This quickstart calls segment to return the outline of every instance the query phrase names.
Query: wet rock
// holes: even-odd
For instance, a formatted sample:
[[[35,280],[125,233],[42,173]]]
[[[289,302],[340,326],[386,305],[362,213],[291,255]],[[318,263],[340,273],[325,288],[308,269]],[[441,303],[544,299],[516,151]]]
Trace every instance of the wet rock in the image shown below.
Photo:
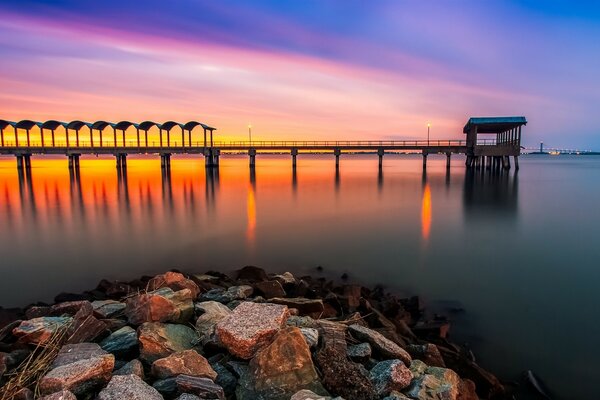
[[[137,359],[133,359],[127,363],[119,369],[112,374],[115,375],[135,375],[143,379],[145,378],[144,369],[142,363]]]
[[[39,400],[77,400],[76,396],[71,392],[67,390],[62,390],[46,396],[41,397]]]
[[[401,360],[387,360],[378,363],[370,370],[370,378],[374,385],[379,396],[387,396],[394,390],[399,391],[409,386],[413,377],[412,373]]]
[[[321,347],[317,352],[315,358],[322,375],[322,383],[330,393],[341,396],[348,399],[362,399],[366,400],[375,399],[376,395],[374,387],[368,376],[364,374],[360,367],[360,365],[349,361],[347,357],[347,347],[345,339],[346,326],[342,324],[325,321],[319,321],[319,331],[322,338],[321,343]]]
[[[441,354],[439,350],[435,344],[428,343],[423,345],[409,345],[405,348],[413,359],[418,359],[423,361],[427,365],[445,368],[446,366]]]
[[[367,343],[361,343],[356,345],[348,346],[347,353],[348,357],[353,361],[363,363],[367,361],[371,358],[372,352],[371,346]]]
[[[66,345],[62,347],[53,363],[50,371],[40,379],[39,384],[40,392],[45,395],[54,393],[61,390],[68,390],[72,392],[76,395],[81,395],[105,384],[109,381],[114,365],[115,360],[113,355],[105,352],[96,344],[92,343],[82,343],[80,344]]]
[[[269,279],[265,271],[261,268],[253,266],[247,266],[236,272],[235,280],[241,280],[250,282],[254,282],[265,281]]]
[[[163,396],[155,389],[147,384],[138,375],[114,375],[108,384],[98,395],[97,400],[163,400]]]
[[[289,316],[288,310],[286,306],[266,303],[262,304],[250,302],[244,302],[235,308],[231,314],[219,322],[216,326],[216,332],[222,344],[233,354],[241,358],[247,359],[252,358],[257,351],[269,343],[274,336],[283,326]]]
[[[129,298],[126,302],[126,306],[125,313],[130,324],[139,325],[145,322],[163,322],[186,323],[193,316],[193,311],[192,292],[188,289],[183,289],[176,292],[169,288],[164,287],[157,290]]]
[[[301,389],[308,389],[322,395],[328,394],[322,386],[313,364],[309,348],[299,328],[287,327],[277,333],[272,343],[259,351],[249,364],[249,373],[252,390],[266,399],[287,399]]]
[[[227,306],[215,301],[205,301],[207,302],[196,303],[195,306],[196,310],[202,313],[198,318],[196,322],[196,330],[198,333],[200,341],[204,342],[210,338],[214,333],[216,324],[229,315],[231,311]]]
[[[204,357],[194,350],[187,350],[175,353],[161,359],[156,360],[152,365],[152,375],[160,379],[163,379],[182,374],[193,376],[204,377],[214,380],[217,376],[217,374],[212,368],[208,362]]]
[[[298,309],[299,314],[303,316],[310,316],[314,318],[317,318],[321,317],[324,311],[324,305],[322,299],[291,298],[273,298],[269,300],[272,303],[285,305],[292,308]]]
[[[94,314],[96,317],[104,319],[112,318],[123,314],[125,309],[125,304],[121,302],[113,300],[100,300],[98,301],[93,301],[91,304],[93,308]]]
[[[300,330],[306,341],[309,347],[312,348],[317,346],[319,339],[319,333],[317,329],[313,328],[300,328]]]
[[[136,352],[138,348],[138,339],[136,331],[133,328],[126,326],[112,333],[106,338],[100,342],[100,346],[105,350],[118,356],[122,356]]]
[[[430,400],[439,399],[456,400],[458,399],[460,379],[458,375],[452,370],[438,367],[428,367],[423,375],[413,380],[408,388],[404,392],[407,396],[412,398]]]
[[[176,292],[183,289],[189,289],[191,293],[193,299],[197,298],[200,292],[200,288],[198,286],[195,282],[191,280],[186,278],[183,274],[176,272],[169,272],[159,275],[158,275],[151,279],[148,283],[148,290],[153,291],[165,287],[169,288]]]
[[[140,349],[140,359],[150,364],[158,359],[166,357],[171,354],[177,352],[192,349],[198,341],[198,337],[195,331],[188,326],[176,324],[150,323],[144,323],[138,329],[138,338]]]
[[[282,297],[286,295],[286,293],[281,284],[278,280],[268,280],[270,281],[257,282],[254,286],[258,293],[262,295],[264,298],[269,299],[273,298]]]
[[[225,400],[225,395],[222,387],[216,384],[211,379],[186,375],[178,375],[175,379],[178,388],[180,392],[195,394],[204,399],[214,399]]]
[[[73,320],[71,317],[40,317],[29,320],[22,321],[17,327],[13,329],[12,334],[19,338],[19,342],[37,344],[44,343],[57,331],[70,325]]]
[[[410,366],[411,360],[411,356],[397,344],[386,338],[381,334],[369,328],[356,324],[348,326],[350,333],[356,338],[370,343],[374,351],[378,353],[383,357],[389,359],[399,359],[404,362],[406,366]]]

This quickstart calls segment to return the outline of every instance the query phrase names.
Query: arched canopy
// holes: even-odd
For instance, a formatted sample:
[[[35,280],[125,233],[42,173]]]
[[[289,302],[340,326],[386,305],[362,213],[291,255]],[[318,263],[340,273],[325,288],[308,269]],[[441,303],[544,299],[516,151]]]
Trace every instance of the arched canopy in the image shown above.
[[[106,121],[95,121],[91,126],[92,129],[100,130],[104,130],[107,126],[111,126],[114,127],[114,124],[111,123]]]
[[[41,126],[41,124],[40,123],[29,120],[23,120],[16,123],[16,127],[22,129],[26,129],[28,130],[34,127],[35,126]]]
[[[188,130],[188,131],[193,129],[197,126],[202,125],[200,122],[194,121],[190,121],[183,125],[183,129]]]
[[[41,124],[41,128],[43,129],[47,129],[54,130],[61,126],[65,127],[66,125],[66,123],[59,121],[54,120],[50,120]]]
[[[16,125],[15,122],[4,120],[0,120],[0,131],[8,126],[12,126],[14,127]]]
[[[84,126],[90,127],[91,125],[88,123],[82,121],[76,120],[75,121],[71,121],[71,122],[67,124],[66,128],[69,129],[79,130]]]
[[[204,129],[212,131],[216,130],[216,128],[206,125],[202,123],[200,124]]]
[[[152,128],[153,126],[160,127],[160,125],[152,121],[143,121],[145,122],[141,122],[138,126],[138,128],[144,131],[146,131]]]
[[[129,127],[134,126],[138,127],[137,126],[136,124],[129,121],[121,121],[114,125],[114,127],[115,129],[120,130],[127,130]]]
[[[160,129],[163,129],[169,131],[174,127],[176,126],[183,127],[181,124],[173,121],[167,121],[160,126]]]

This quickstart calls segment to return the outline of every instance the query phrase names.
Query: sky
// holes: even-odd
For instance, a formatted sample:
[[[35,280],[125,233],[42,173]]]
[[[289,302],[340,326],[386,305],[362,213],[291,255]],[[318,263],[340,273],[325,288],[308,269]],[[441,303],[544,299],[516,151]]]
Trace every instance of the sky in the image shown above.
[[[457,1],[259,0],[255,1],[153,0],[135,1],[113,0],[0,1],[0,118],[9,120],[32,119],[136,121],[199,120],[216,128],[221,139],[245,139],[251,122],[253,140],[345,140],[424,139],[430,122],[432,139],[463,139],[462,128],[469,116],[525,115],[529,122],[523,133],[523,144],[534,147],[542,140],[549,147],[600,150],[600,128],[592,121],[600,107],[600,5],[591,2],[527,1]]]

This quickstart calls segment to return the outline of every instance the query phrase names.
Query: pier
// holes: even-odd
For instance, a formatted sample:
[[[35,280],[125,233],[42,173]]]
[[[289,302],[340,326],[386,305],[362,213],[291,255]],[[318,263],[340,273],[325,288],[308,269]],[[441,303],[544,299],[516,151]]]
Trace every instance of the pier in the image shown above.
[[[169,170],[172,154],[195,154],[204,156],[206,168],[218,168],[220,157],[224,154],[246,152],[249,157],[249,166],[252,170],[256,164],[256,157],[262,153],[287,153],[291,155],[292,167],[296,168],[298,155],[304,153],[331,153],[335,158],[335,166],[339,169],[341,156],[357,153],[372,153],[378,155],[378,167],[382,169],[384,154],[391,152],[415,152],[423,154],[423,169],[427,168],[427,157],[431,154],[446,154],[446,168],[450,167],[451,155],[456,154],[465,154],[467,168],[511,168],[510,157],[514,158],[514,166],[518,169],[518,158],[521,153],[521,140],[522,128],[527,122],[525,117],[473,117],[468,120],[463,130],[464,138],[453,140],[415,140],[299,141],[214,141],[215,128],[197,121],[182,123],[170,121],[161,124],[150,121],[138,123],[123,121],[113,123],[105,121],[87,122],[80,121],[62,122],[53,120],[42,122],[27,120],[16,122],[0,119],[0,155],[11,155],[16,157],[16,164],[18,169],[30,169],[32,155],[64,155],[68,157],[70,169],[78,169],[81,155],[111,155],[115,157],[117,169],[126,169],[128,155],[145,154],[155,154],[161,157],[161,168]],[[158,133],[158,140],[148,141],[151,128]]]

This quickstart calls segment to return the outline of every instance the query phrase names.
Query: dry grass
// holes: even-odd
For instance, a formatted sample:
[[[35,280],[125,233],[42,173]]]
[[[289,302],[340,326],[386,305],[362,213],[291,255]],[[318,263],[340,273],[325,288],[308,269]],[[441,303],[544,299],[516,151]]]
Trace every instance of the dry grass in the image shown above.
[[[69,325],[61,327],[53,332],[49,339],[42,343],[38,344],[28,357],[19,365],[19,367],[8,375],[10,377],[6,384],[0,390],[0,400],[13,400],[18,391],[24,388],[33,388],[37,399],[39,396],[38,383],[40,378],[46,374],[62,346],[68,338]]]

